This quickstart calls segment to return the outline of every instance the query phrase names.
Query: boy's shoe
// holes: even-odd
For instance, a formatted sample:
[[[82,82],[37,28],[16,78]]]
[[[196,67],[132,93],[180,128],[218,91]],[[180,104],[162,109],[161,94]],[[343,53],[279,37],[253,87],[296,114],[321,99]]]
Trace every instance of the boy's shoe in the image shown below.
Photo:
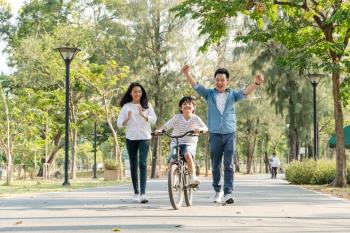
[[[148,199],[147,199],[145,194],[141,194],[140,199],[140,203],[143,203],[144,204],[149,202]]]
[[[192,188],[194,188],[199,187],[197,186],[201,183],[200,180],[196,177],[191,177],[191,181],[190,184]]]
[[[138,194],[134,194],[132,199],[134,199],[132,200],[139,203],[140,201],[140,195]]]
[[[224,197],[224,202],[227,204],[233,204],[234,203],[234,199],[232,194],[226,194]]]
[[[223,192],[221,190],[220,192],[216,192],[214,198],[213,202],[216,203],[222,203]]]

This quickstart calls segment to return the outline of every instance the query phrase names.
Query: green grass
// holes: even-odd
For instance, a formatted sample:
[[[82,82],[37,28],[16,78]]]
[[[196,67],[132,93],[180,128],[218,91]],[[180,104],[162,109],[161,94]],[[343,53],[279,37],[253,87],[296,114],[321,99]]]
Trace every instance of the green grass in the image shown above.
[[[129,182],[128,180],[124,181],[104,181],[100,171],[97,175],[98,179],[92,179],[92,172],[85,172],[77,174],[77,179],[73,180],[69,179],[70,185],[68,186],[63,186],[63,179],[54,179],[46,181],[40,178],[36,180],[14,180],[10,186],[5,184],[4,180],[0,181],[0,197],[22,196],[27,195],[31,195],[36,193],[53,192],[68,192],[80,189],[90,188],[123,184]]]

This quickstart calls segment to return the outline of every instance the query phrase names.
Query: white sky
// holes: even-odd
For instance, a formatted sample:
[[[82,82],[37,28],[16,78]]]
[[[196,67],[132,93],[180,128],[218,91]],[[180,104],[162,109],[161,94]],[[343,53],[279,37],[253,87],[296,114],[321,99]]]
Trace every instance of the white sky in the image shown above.
[[[0,41],[0,73],[4,73],[7,74],[11,73],[11,71],[9,67],[7,65],[7,54],[4,54],[3,49],[4,49],[6,45],[1,39]],[[10,4],[12,11],[12,13],[16,15],[17,12],[20,7],[25,1],[26,0],[4,0],[6,1]]]

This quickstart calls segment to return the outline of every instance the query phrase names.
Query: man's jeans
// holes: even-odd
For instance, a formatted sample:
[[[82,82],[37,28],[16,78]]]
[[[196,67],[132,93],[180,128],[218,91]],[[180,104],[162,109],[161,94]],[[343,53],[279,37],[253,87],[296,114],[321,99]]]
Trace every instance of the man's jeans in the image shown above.
[[[140,188],[141,194],[145,194],[146,189],[147,171],[147,158],[149,149],[150,141],[151,140],[132,140],[126,139],[126,143],[127,149],[129,156],[131,175],[134,191],[135,194],[139,194],[138,175],[138,168],[139,166],[140,174]],[[138,155],[139,153],[139,157],[138,159]]]
[[[221,134],[211,133],[209,135],[209,145],[212,164],[212,170],[213,184],[212,182],[213,187],[216,192],[221,192],[221,186],[220,182],[221,176],[221,169],[222,159],[223,157],[224,171],[224,189],[223,187],[224,194],[230,194],[233,192],[234,172],[234,161],[236,145],[236,133],[225,134]]]

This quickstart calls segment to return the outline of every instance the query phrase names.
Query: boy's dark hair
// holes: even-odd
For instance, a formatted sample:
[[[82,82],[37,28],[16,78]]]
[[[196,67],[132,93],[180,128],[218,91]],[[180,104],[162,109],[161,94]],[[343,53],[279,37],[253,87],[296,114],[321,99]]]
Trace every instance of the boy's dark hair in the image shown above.
[[[179,102],[179,105],[180,113],[183,113],[181,109],[182,104],[186,102],[190,102],[191,103],[195,106],[195,99],[193,97],[189,96],[184,96],[184,98],[183,96]],[[193,112],[194,114],[194,111]]]
[[[149,107],[148,103],[148,99],[147,94],[144,88],[140,83],[136,82],[132,82],[129,86],[126,92],[122,98],[120,102],[120,107],[122,107],[127,103],[131,102],[132,100],[131,92],[133,88],[137,86],[141,88],[142,92],[142,95],[140,101],[140,105],[141,105],[143,109],[148,109]]]
[[[214,75],[214,79],[215,78],[217,74],[225,74],[227,79],[229,79],[229,71],[225,68],[220,68],[216,70]]]

